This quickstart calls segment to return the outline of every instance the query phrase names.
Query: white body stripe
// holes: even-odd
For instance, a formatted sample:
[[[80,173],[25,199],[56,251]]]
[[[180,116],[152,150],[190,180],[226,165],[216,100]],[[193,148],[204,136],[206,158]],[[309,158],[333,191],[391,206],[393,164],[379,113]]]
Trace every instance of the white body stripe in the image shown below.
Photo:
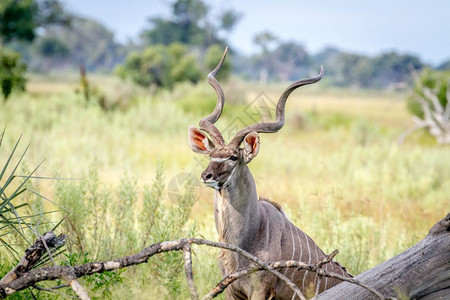
[[[306,233],[304,233],[307,245],[309,257],[308,260],[308,264],[311,263],[311,251],[309,245],[308,237],[307,237]],[[305,289],[305,280],[307,276],[308,272],[308,270],[306,270],[303,277],[302,288],[304,291]]]
[[[296,233],[298,241],[298,243],[300,250],[299,261],[302,261],[302,247],[301,240],[299,236],[299,231],[296,227]],[[294,276],[296,269],[294,269],[294,271],[292,275],[291,280],[292,281],[294,282]]]

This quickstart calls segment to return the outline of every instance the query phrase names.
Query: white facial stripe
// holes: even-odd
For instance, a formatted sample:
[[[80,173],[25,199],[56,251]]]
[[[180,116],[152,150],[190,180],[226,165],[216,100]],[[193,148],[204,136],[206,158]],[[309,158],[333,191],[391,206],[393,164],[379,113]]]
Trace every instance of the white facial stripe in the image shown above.
[[[227,180],[226,181],[223,186],[227,186],[227,185],[234,173],[236,169],[237,168],[234,168],[231,173]]]
[[[211,157],[211,161],[218,162],[223,162],[228,160],[229,158],[230,157],[224,158],[219,158]]]

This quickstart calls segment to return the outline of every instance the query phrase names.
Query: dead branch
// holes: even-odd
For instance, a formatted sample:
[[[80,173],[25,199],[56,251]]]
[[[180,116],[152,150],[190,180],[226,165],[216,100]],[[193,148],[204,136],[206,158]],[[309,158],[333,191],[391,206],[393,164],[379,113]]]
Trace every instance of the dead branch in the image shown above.
[[[405,138],[420,128],[427,128],[430,134],[432,134],[440,144],[450,144],[450,98],[448,98],[450,94],[447,89],[447,101],[445,108],[441,104],[435,91],[425,87],[423,87],[423,99],[420,95],[414,98],[422,106],[423,117],[422,119],[416,116],[412,117],[415,125],[407,130],[398,137],[398,143],[401,144]]]
[[[31,270],[34,266],[42,257],[47,250],[51,258],[51,249],[55,249],[63,245],[65,241],[65,236],[63,235],[56,236],[53,232],[46,232],[43,236],[36,239],[35,243],[26,250],[24,255],[21,259],[17,265],[0,280],[0,285],[4,285],[16,279],[21,276],[21,274],[25,273]]]
[[[282,261],[269,263],[269,266],[275,269],[294,268],[299,270],[302,269],[317,273],[320,277],[318,278],[325,277],[335,278],[358,285],[370,291],[380,299],[392,300],[396,298],[387,298],[377,291],[366,284],[352,278],[345,277],[336,273],[325,271],[322,266],[332,261],[332,260],[338,253],[337,249],[324,259],[317,263],[313,264],[309,264],[294,260],[286,261]],[[217,296],[225,290],[230,285],[235,281],[240,278],[262,270],[264,270],[259,266],[255,266],[250,268],[240,270],[223,278],[209,293],[202,298],[202,300],[208,300]],[[316,297],[318,293],[318,289],[316,287]]]
[[[411,299],[450,299],[450,212],[445,218],[437,222],[431,229],[426,237],[405,251],[385,262],[371,269],[364,272],[353,278],[365,284],[369,284],[380,293],[389,296],[395,296],[399,293],[406,298]],[[374,299],[373,295],[369,294],[366,289],[362,289],[351,283],[344,282],[327,290],[319,295],[320,300],[335,299]]]
[[[183,248],[185,263],[185,273],[189,290],[191,295],[191,299],[197,300],[198,299],[198,295],[193,277],[192,264],[192,257],[191,259],[192,254],[191,250],[191,246],[189,243],[185,244]]]
[[[315,264],[308,264],[298,261],[286,261],[266,263],[236,246],[207,240],[190,238],[156,243],[135,254],[110,261],[98,262],[91,262],[77,266],[53,266],[31,269],[39,260],[45,252],[45,245],[40,238],[28,249],[18,265],[0,280],[0,300],[28,287],[37,287],[37,283],[46,280],[64,279],[81,299],[89,299],[88,295],[76,279],[84,276],[119,269],[147,262],[150,257],[163,252],[184,250],[185,266],[185,271],[192,299],[199,299],[195,286],[192,269],[192,258],[191,245],[196,244],[225,249],[236,252],[254,263],[250,268],[236,272],[226,277],[212,290],[203,299],[211,299],[225,290],[234,280],[258,271],[266,271],[270,272],[288,284],[293,285],[295,294],[301,299],[305,299],[303,295],[294,284],[277,270],[285,268],[294,268],[303,269],[317,273],[320,281],[320,277],[331,277],[346,281],[318,295],[321,299],[375,299],[395,299],[386,297],[382,295],[394,296],[399,287],[407,291],[409,296],[417,298],[428,295],[450,295],[450,289],[450,249],[450,213],[445,218],[434,225],[427,236],[420,242],[396,257],[354,278],[349,278],[326,271],[322,267],[331,261],[338,251],[333,252],[323,260]],[[65,241],[63,236],[56,237],[55,233],[49,232],[42,237],[50,251]],[[355,286],[364,288],[358,290]]]
[[[298,288],[287,278],[284,275],[272,268],[266,263],[242,249],[232,245],[205,240],[192,238],[188,239],[182,239],[156,243],[148,247],[133,255],[123,257],[112,261],[98,262],[92,262],[78,266],[60,266],[44,267],[20,273],[16,272],[16,277],[6,282],[6,280],[0,284],[0,300],[16,292],[32,286],[41,281],[63,279],[67,281],[80,297],[87,297],[74,279],[84,276],[118,269],[147,262],[150,257],[158,253],[177,250],[182,250],[186,244],[192,244],[205,245],[230,250],[236,252],[252,261],[258,265],[263,269],[270,272],[287,283],[302,300],[304,297]],[[36,247],[37,242],[31,248]],[[19,268],[15,266],[14,270]],[[45,248],[42,244],[40,247]]]

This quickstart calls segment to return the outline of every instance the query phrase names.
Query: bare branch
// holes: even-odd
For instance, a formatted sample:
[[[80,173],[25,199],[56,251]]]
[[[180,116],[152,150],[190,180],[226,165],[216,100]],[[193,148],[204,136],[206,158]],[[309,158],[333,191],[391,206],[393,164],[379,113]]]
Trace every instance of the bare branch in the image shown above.
[[[78,299],[80,298],[76,297],[66,294],[56,291],[57,289],[69,287],[69,285],[63,284],[65,285],[61,285],[49,288],[37,285],[32,285],[32,287],[38,290],[43,291],[49,292],[54,294],[62,296],[68,298],[74,299]]]
[[[426,127],[426,124],[419,118],[415,117],[414,116],[413,121],[417,124],[411,127],[400,135],[397,140],[397,142],[399,145],[403,143],[406,137],[410,135],[414,132],[422,128]]]
[[[185,262],[185,273],[189,290],[191,295],[191,298],[195,300],[199,298],[198,295],[193,277],[192,265],[191,250],[191,245],[187,242],[183,247],[184,256]]]
[[[46,280],[65,279],[71,279],[73,271],[76,278],[96,273],[118,269],[147,262],[150,257],[158,253],[177,250],[182,250],[185,244],[192,244],[205,245],[230,250],[235,252],[252,261],[274,275],[285,282],[301,299],[305,299],[299,288],[292,283],[286,276],[275,270],[267,264],[249,253],[233,245],[219,243],[201,239],[182,239],[157,243],[145,248],[138,253],[111,261],[99,262],[91,262],[83,265],[71,267],[72,266],[62,266],[44,267],[26,272],[19,277],[7,283],[0,284],[0,299],[33,285],[38,282]]]
[[[415,100],[421,105],[423,114],[423,119],[419,119],[416,115],[413,119],[416,125],[399,136],[398,143],[401,144],[405,138],[419,128],[426,127],[430,133],[435,137],[438,143],[443,144],[450,144],[450,92],[447,88],[446,96],[447,102],[444,107],[437,95],[437,92],[427,87],[421,86],[423,94],[415,97]]]
[[[426,97],[433,103],[434,109],[437,112],[441,114],[444,112],[443,108],[437,96],[428,88],[424,88],[423,90],[425,97]]]
[[[305,298],[299,288],[290,280],[283,274],[279,272],[272,267],[255,256],[252,255],[246,251],[236,246],[230,244],[220,243],[199,239],[190,239],[192,243],[201,244],[219,248],[230,250],[236,252],[246,258],[252,261],[261,267],[265,270],[271,273],[277,277],[288,285],[300,299],[304,300]]]
[[[322,266],[330,262],[338,253],[337,249],[324,259],[314,264],[309,264],[299,261],[294,261],[294,260],[269,263],[269,266],[275,269],[292,268],[307,270],[318,274],[320,283],[323,276],[338,279],[356,284],[366,289],[374,294],[381,299],[396,299],[394,298],[386,298],[374,289],[367,285],[357,280],[334,273],[323,270]],[[223,279],[206,295],[201,300],[208,300],[215,297],[221,293],[230,285],[239,278],[250,275],[251,274],[263,270],[260,266],[256,266],[241,270],[227,276]],[[320,288],[320,284],[319,282],[316,287],[316,296],[317,296]]]
[[[90,300],[90,297],[81,285],[76,279],[74,279],[70,281],[70,285],[71,287],[74,291],[80,298],[82,300]]]
[[[353,278],[346,277],[335,273],[329,272],[327,272],[322,269],[317,269],[316,271],[318,275],[326,277],[329,277],[338,279],[358,285],[366,289],[374,294],[382,300],[386,299],[387,300],[394,300],[397,298],[389,297],[385,297],[380,293],[371,287],[365,284],[360,281]]]
[[[43,236],[39,237],[41,238],[43,245],[45,248],[53,265],[56,265],[55,260],[54,262],[53,256]]]
[[[35,264],[39,261],[46,251],[48,251],[50,256],[50,249],[59,247],[64,244],[65,236],[63,235],[57,236],[52,232],[47,232],[42,236],[37,238],[34,244],[25,251],[25,255],[21,259],[17,265],[0,280],[0,285],[6,284],[16,279],[23,273],[27,272],[32,269]]]
[[[301,292],[294,284],[277,270],[285,268],[294,268],[307,270],[318,273],[320,283],[321,277],[329,277],[338,279],[356,284],[370,291],[381,299],[388,299],[372,288],[357,280],[339,275],[334,273],[325,271],[322,266],[330,263],[338,252],[337,249],[332,253],[321,261],[314,264],[309,264],[298,261],[285,261],[266,263],[237,246],[200,239],[188,238],[157,243],[145,248],[138,253],[111,261],[99,262],[92,262],[78,266],[53,266],[47,267],[15,273],[17,277],[7,282],[0,282],[0,299],[6,298],[9,295],[28,287],[42,288],[36,286],[36,283],[46,280],[64,279],[82,300],[90,299],[89,296],[77,280],[77,278],[87,275],[118,269],[147,262],[151,256],[164,252],[182,250],[184,251],[185,265],[185,270],[190,292],[193,299],[198,299],[198,295],[194,284],[192,269],[191,244],[203,245],[230,250],[236,252],[256,264],[247,269],[241,270],[224,278],[216,287],[203,297],[203,299],[210,299],[221,293],[231,284],[237,279],[255,272],[264,270],[272,273],[291,287],[295,294],[301,299],[306,299]],[[40,243],[42,250],[44,247],[39,238],[35,244]],[[33,245],[26,251],[29,252],[37,246]]]

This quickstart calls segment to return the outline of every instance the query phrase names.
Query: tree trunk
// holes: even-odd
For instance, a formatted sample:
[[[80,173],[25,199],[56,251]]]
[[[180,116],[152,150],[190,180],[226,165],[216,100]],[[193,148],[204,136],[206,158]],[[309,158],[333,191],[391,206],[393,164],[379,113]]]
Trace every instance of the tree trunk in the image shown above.
[[[425,238],[407,250],[387,261],[355,277],[355,278],[377,290],[386,297],[400,297],[405,296],[411,299],[450,299],[450,212],[446,217],[435,224],[431,229]],[[319,295],[316,299],[322,300],[329,299],[378,299],[375,295],[363,288],[354,284],[348,283],[342,283]]]

